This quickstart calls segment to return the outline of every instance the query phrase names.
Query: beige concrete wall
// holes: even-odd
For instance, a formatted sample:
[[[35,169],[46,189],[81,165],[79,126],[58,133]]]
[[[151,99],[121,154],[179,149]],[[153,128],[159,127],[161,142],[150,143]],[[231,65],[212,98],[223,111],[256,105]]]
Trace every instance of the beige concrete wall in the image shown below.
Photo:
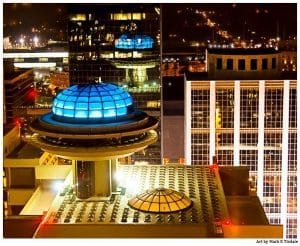
[[[71,166],[65,165],[57,165],[53,166],[53,165],[51,166],[39,166],[35,167],[35,175],[36,179],[65,179],[66,177],[70,172],[72,168]]]
[[[95,195],[100,196],[110,196],[111,192],[112,192],[111,181],[111,171],[110,173],[111,168],[111,164],[110,160],[105,160],[107,161],[96,161],[95,164]]]
[[[19,145],[21,141],[20,134],[20,127],[17,125],[9,132],[5,135],[3,141],[3,145],[4,157],[6,157],[8,155]]]
[[[34,192],[34,189],[9,189],[8,194],[8,205],[25,205],[26,203],[30,198]]]
[[[281,70],[281,63],[279,54],[273,54],[251,55],[238,55],[208,54],[208,74],[211,79],[251,79],[266,78],[266,77],[270,79],[278,77]],[[245,70],[238,70],[238,59],[245,59]],[[227,70],[227,59],[233,59],[233,70]],[[251,70],[251,59],[257,59],[257,70]],[[262,71],[262,59],[268,59],[268,69]],[[222,59],[222,70],[217,70],[216,67],[218,57]],[[276,58],[276,68],[272,70],[272,58]]]

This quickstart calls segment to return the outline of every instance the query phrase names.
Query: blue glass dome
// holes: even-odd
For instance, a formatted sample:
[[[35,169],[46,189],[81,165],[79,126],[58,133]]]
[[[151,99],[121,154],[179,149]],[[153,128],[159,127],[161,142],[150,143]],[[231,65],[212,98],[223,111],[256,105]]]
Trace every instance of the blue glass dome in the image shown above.
[[[97,83],[99,84],[74,85],[64,90],[57,95],[54,100],[53,103],[52,111],[54,118],[60,121],[72,121],[79,122],[83,120],[94,122],[96,121],[115,118],[116,119],[134,112],[132,96],[127,92],[115,85],[107,83]]]
[[[116,40],[115,47],[121,49],[151,49],[153,46],[154,41],[153,40],[150,36],[144,35],[132,35],[122,34],[119,39]]]

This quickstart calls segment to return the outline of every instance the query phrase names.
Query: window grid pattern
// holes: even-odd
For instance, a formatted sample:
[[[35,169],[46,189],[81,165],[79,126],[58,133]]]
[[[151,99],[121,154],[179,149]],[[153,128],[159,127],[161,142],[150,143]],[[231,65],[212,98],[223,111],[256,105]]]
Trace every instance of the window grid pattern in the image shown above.
[[[209,163],[209,134],[205,133],[201,133],[203,134],[193,134],[192,137],[192,165],[208,165]]]
[[[289,128],[296,128],[297,126],[297,93],[296,89],[292,88],[291,88],[289,92],[290,93],[289,96]]]
[[[297,239],[297,218],[290,217],[290,219],[288,216],[287,220],[286,231],[286,237],[289,239]]]
[[[269,150],[264,150],[264,170],[267,171],[281,171],[282,168],[281,163],[282,156],[282,152],[281,150],[277,150],[271,149]]]
[[[257,163],[258,158],[257,154],[257,150],[240,150],[240,165],[243,166],[249,167],[249,171],[254,172],[258,171],[257,170],[258,161]]]
[[[270,213],[275,216],[275,214],[280,214],[281,210],[280,194],[281,192],[281,174],[272,172],[273,173],[269,173],[265,174],[264,178],[263,197],[264,195],[263,201],[263,205],[264,209],[267,214]]]
[[[209,90],[204,89],[202,90],[193,90],[192,93],[192,128],[209,128],[209,120],[210,110],[209,105],[210,95]]]
[[[288,171],[292,171],[296,172],[297,170],[297,134],[295,133],[289,133],[288,145]]]
[[[243,128],[257,128],[258,126],[258,116],[259,94],[258,89],[241,89],[240,94],[240,127]]]
[[[288,206],[287,211],[289,213],[293,213],[297,214],[297,176],[295,175],[289,175],[288,178],[288,191],[287,195],[288,203],[287,202]]]
[[[269,220],[270,224],[280,224],[280,217],[278,216],[271,216],[270,214]]]
[[[219,109],[219,112],[221,120],[220,124],[220,128],[234,128],[234,90],[232,89],[217,89],[216,92],[216,109]]]
[[[223,150],[217,149],[216,151],[217,159],[221,166],[222,165],[229,166],[233,166],[233,150]]]
[[[250,132],[240,132],[240,148],[245,148],[250,147],[252,148],[257,146],[258,142],[258,132],[255,130],[254,130]]]
[[[54,115],[72,118],[99,119],[104,118],[112,117],[121,116],[128,114],[133,103],[132,99],[128,92],[125,91],[114,85],[110,84],[101,83],[94,85],[89,85],[81,86],[75,85],[71,87],[64,90],[55,97],[53,104],[53,110]]]
[[[265,90],[265,106],[264,113],[265,117],[264,146],[264,171],[263,206],[270,223],[273,224],[280,224],[285,223],[280,221],[281,205],[280,196],[281,192],[282,148],[283,83],[278,82],[278,87],[270,87],[267,80]],[[250,188],[257,188],[257,166],[258,120],[259,94],[258,85],[253,88],[241,88],[240,95],[240,166],[249,166]],[[297,203],[296,199],[297,195],[297,179],[294,175],[297,168],[297,135],[294,130],[297,126],[297,97],[295,88],[290,88],[289,117],[289,144],[288,148],[289,152],[288,159],[288,195],[287,234],[287,238],[297,238],[297,222],[296,217],[297,213],[296,209]],[[221,120],[219,126],[217,121],[218,117],[216,113],[216,153],[218,161],[223,165],[233,165],[233,149],[224,147],[231,141],[231,131],[233,137],[234,99],[234,93],[233,88],[224,89],[218,87],[223,82],[216,82],[216,110],[219,111]],[[192,146],[192,164],[206,163],[202,162],[203,155],[196,146]],[[203,138],[201,134],[197,133],[197,140],[203,147],[207,142],[207,159],[208,161],[209,141],[209,135],[204,141],[198,138]],[[192,91],[192,105],[196,105],[194,95],[200,92]],[[192,116],[193,118],[193,111],[200,110],[192,106]],[[194,143],[196,138],[192,134],[192,143]],[[197,123],[192,123],[192,128],[197,127]],[[209,126],[209,119],[206,124]],[[206,94],[210,94],[208,89]],[[209,106],[209,97],[207,104]],[[222,128],[227,128],[225,131]],[[218,136],[220,139],[218,143]]]
[[[265,93],[265,128],[281,128],[282,126],[283,105],[283,90],[282,88],[278,89],[272,88],[266,88]]]
[[[221,131],[216,131],[216,146],[217,148],[221,146],[226,148],[231,149],[233,148],[234,136],[233,132],[227,132],[225,133]]]

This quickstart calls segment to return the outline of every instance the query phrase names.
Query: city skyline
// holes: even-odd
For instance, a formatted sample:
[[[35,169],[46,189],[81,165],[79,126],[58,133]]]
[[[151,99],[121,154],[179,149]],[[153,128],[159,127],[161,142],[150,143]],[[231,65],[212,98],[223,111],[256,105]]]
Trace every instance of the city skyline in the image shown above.
[[[193,228],[190,235],[198,237],[233,237],[230,226],[240,228],[241,238],[251,232],[241,228],[245,225],[258,225],[267,230],[268,226],[276,224],[276,235],[282,234],[285,239],[297,240],[299,227],[299,188],[297,164],[300,150],[296,140],[300,137],[299,122],[299,84],[297,78],[297,3],[291,3],[91,3],[3,3],[3,89],[4,93],[3,102],[3,154],[4,214],[10,224],[12,216],[27,215],[39,209],[46,217],[36,217],[36,221],[43,220],[33,237],[63,236],[64,232],[46,229],[64,227],[68,236],[72,235],[72,226],[82,226],[84,238],[102,230],[109,232],[104,223],[114,226],[151,225],[167,229],[172,223],[180,225],[186,223]],[[234,204],[243,204],[244,199],[261,212],[253,221],[246,214],[236,217]],[[182,198],[166,208],[160,199],[172,199],[173,194]],[[47,195],[47,202],[39,204],[38,198]],[[63,182],[64,189],[54,190],[58,182]],[[199,235],[196,229],[199,224],[203,229]],[[177,206],[173,215],[171,206]],[[246,210],[239,206],[242,215]],[[241,182],[238,188],[234,182]],[[88,232],[94,226],[95,232]],[[151,199],[145,198],[147,193]]]

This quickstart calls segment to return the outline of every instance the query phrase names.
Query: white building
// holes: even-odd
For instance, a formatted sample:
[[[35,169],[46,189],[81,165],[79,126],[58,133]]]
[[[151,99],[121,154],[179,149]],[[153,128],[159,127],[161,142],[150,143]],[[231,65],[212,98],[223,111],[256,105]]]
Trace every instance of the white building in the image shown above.
[[[300,103],[300,86],[297,81],[285,80],[255,80],[199,81],[186,79],[185,84],[185,160],[188,165],[206,165],[212,162],[213,156],[216,156],[220,165],[243,166],[248,166],[250,171],[250,184],[256,189],[271,224],[284,224],[284,238],[297,238],[297,229],[299,232],[299,213],[300,207],[297,203],[300,195],[296,193],[300,186],[296,176],[300,176],[300,169],[296,170],[300,147],[296,145],[300,135],[299,123],[300,119],[298,108]]]

